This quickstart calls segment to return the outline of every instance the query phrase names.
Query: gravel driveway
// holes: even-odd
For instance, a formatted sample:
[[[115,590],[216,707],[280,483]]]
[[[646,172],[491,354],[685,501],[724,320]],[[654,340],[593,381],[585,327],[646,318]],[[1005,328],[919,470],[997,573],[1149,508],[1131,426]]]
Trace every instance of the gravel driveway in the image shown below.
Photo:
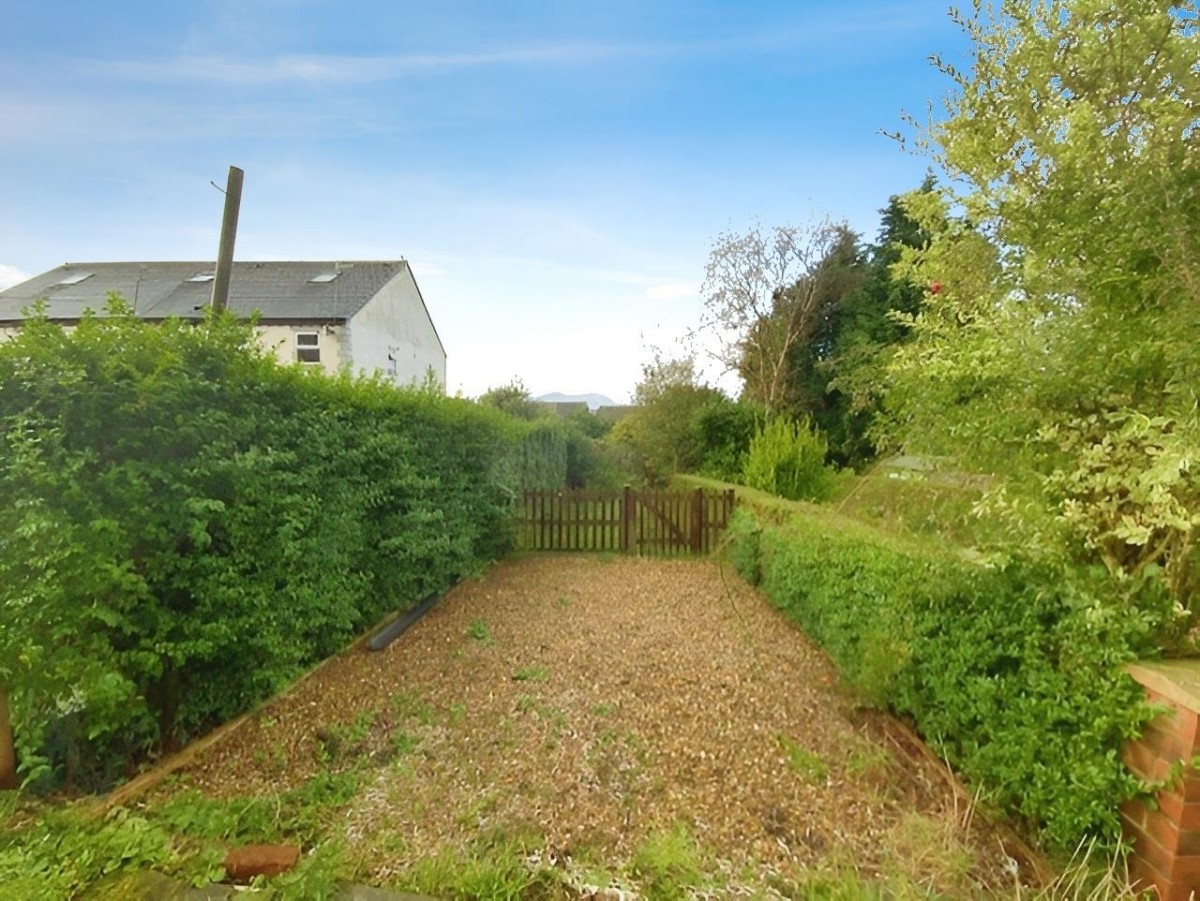
[[[877,727],[878,717],[859,711],[824,654],[732,571],[715,560],[664,560],[560,554],[517,557],[457,586],[430,613],[381,653],[353,650],[327,666],[199,759],[187,781],[212,794],[248,794],[294,786],[324,767],[365,763],[369,775],[345,818],[345,835],[364,861],[364,873],[385,883],[415,857],[469,842],[485,830],[536,832],[546,853],[563,859],[582,852],[620,864],[650,832],[682,826],[727,874],[752,873],[751,883],[816,868],[852,867],[871,877],[902,869],[909,879],[945,882],[948,853],[964,855],[961,887],[999,879],[1005,856],[984,824],[963,839],[966,812],[937,768],[896,761]]]

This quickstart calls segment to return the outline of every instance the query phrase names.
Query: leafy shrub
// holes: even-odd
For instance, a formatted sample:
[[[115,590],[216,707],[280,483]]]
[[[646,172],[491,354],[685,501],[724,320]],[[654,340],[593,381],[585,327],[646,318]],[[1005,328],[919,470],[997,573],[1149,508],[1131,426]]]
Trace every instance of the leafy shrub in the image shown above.
[[[535,421],[528,426],[519,447],[519,484],[521,488],[544,489],[556,489],[566,486],[568,475],[568,447],[567,430],[557,419],[543,418]]]
[[[1137,612],[1165,608],[1159,597],[1115,598],[1105,593],[1111,583],[1089,573],[1070,573],[1018,560],[999,568],[986,568],[827,514],[794,514],[785,523],[773,524],[743,508],[732,527],[734,563],[752,579],[760,572],[765,593],[832,655],[848,681],[897,712],[912,717],[920,731],[998,806],[1031,822],[1050,844],[1069,851],[1086,835],[1111,843],[1119,837],[1118,803],[1136,793],[1140,785],[1119,761],[1120,744],[1137,732],[1147,713],[1139,688],[1119,667],[1147,644],[1156,615]],[[1150,579],[1128,590],[1154,593]]]
[[[771,420],[758,429],[751,441],[742,472],[744,484],[789,499],[821,500],[829,493],[832,473],[824,465],[827,448],[827,441],[806,419],[798,422],[779,417]]]
[[[692,426],[701,459],[699,472],[706,476],[729,482],[741,481],[747,450],[764,416],[760,408],[745,401],[734,402],[721,395],[707,402],[696,411],[693,417]]]
[[[0,683],[10,688],[22,768],[28,777],[56,769],[81,782],[102,783],[151,746],[170,745],[246,709],[389,611],[411,604],[507,550],[509,503],[517,485],[508,466],[518,433],[503,413],[427,391],[402,391],[381,382],[326,377],[276,364],[258,348],[252,328],[223,315],[200,323],[145,324],[116,302],[104,317],[86,316],[71,333],[35,315],[0,351],[0,617]]]
[[[738,573],[751,584],[756,586],[760,584],[762,576],[761,565],[761,540],[762,528],[758,519],[743,505],[739,505],[734,511],[727,530],[728,553],[731,561]]]

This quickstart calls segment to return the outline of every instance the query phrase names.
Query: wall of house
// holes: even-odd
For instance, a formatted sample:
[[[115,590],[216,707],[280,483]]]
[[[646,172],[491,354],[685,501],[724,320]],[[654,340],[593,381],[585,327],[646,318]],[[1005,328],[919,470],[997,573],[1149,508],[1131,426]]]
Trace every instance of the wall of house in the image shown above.
[[[329,374],[336,374],[350,359],[347,330],[344,326],[269,324],[257,326],[260,343],[273,354],[281,364],[288,365],[298,362],[296,334],[300,333],[309,334],[316,333],[320,358],[319,367]]]
[[[409,268],[405,266],[390,282],[349,321],[349,351],[356,371],[377,372],[388,375],[399,385],[423,383],[430,369],[441,386],[446,385],[446,357]]]

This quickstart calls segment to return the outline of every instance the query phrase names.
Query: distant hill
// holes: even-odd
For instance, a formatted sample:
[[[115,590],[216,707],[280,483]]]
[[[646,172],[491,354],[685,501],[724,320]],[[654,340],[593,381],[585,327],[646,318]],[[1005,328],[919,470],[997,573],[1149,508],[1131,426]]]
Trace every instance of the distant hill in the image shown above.
[[[574,395],[568,395],[555,392],[537,397],[533,399],[540,402],[555,403],[572,403],[585,402],[592,411],[603,406],[616,406],[615,402],[606,396],[593,393]]]

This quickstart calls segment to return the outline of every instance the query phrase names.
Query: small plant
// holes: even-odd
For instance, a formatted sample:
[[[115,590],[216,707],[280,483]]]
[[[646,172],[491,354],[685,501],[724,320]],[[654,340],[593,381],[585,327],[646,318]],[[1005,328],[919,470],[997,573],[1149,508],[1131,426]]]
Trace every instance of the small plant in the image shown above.
[[[669,830],[652,833],[637,848],[630,863],[633,872],[640,882],[646,898],[671,901],[688,897],[691,889],[699,888],[704,876],[700,850],[686,826],[677,824]]]
[[[467,630],[467,635],[472,639],[485,644],[491,644],[492,637],[486,623],[481,619],[476,619],[472,621]]]
[[[420,746],[420,739],[412,734],[403,730],[399,730],[392,735],[390,742],[392,750],[396,756],[404,756],[412,753]]]
[[[537,665],[531,666],[523,667],[514,672],[511,678],[515,681],[523,681],[544,682],[548,677],[548,671],[544,666]]]
[[[375,711],[361,711],[350,724],[334,728],[339,730],[343,738],[347,743],[356,744],[365,740],[374,724],[376,719]]]
[[[352,722],[328,726],[317,731],[316,736],[318,744],[316,751],[318,761],[324,764],[347,757],[353,757],[363,752],[365,743],[376,721],[376,713],[372,711],[362,711]]]
[[[260,876],[254,883],[256,888],[268,888],[269,897],[278,901],[309,901],[313,899],[333,899],[336,895],[343,876],[343,849],[340,844],[327,842],[319,845],[303,857],[293,870],[269,879]]]
[[[410,693],[402,693],[395,696],[392,701],[392,708],[397,718],[401,720],[414,719],[421,725],[426,726],[432,725],[437,718],[433,707],[423,700]]]
[[[770,421],[760,428],[752,440],[743,468],[743,478],[746,485],[787,499],[820,501],[827,496],[831,487],[831,472],[824,464],[827,451],[827,442],[824,436],[806,420],[796,422],[780,417]]]
[[[891,762],[891,758],[886,750],[872,743],[865,742],[860,746],[854,748],[846,758],[846,769],[852,775],[860,777],[865,776],[869,777],[885,774]]]
[[[940,815],[927,815],[913,811],[905,815],[883,838],[882,845],[887,855],[885,867],[893,877],[901,882],[927,886],[948,897],[961,897],[969,891],[971,870],[974,863],[974,852],[963,836],[969,831],[972,809],[967,809],[961,817],[958,811],[948,811]]]
[[[496,792],[488,792],[474,801],[458,814],[455,819],[458,824],[462,826],[477,829],[486,824],[499,805],[500,798]]]
[[[552,871],[534,869],[528,865],[520,848],[501,846],[487,846],[460,850],[447,848],[434,855],[421,858],[400,875],[396,885],[403,890],[447,898],[478,898],[517,899],[532,896],[555,897],[549,893],[558,880]],[[534,894],[539,887],[545,890],[542,894]]]
[[[601,703],[596,705],[592,709],[592,713],[599,717],[606,717],[611,715],[618,709],[618,705],[614,703]]]
[[[778,735],[778,741],[786,756],[789,767],[796,773],[806,779],[813,781],[823,781],[828,777],[829,767],[825,760],[815,753],[782,735]]]
[[[280,743],[276,743],[272,746],[271,755],[271,771],[277,775],[281,775],[288,769],[290,761],[289,756],[284,746]]]

